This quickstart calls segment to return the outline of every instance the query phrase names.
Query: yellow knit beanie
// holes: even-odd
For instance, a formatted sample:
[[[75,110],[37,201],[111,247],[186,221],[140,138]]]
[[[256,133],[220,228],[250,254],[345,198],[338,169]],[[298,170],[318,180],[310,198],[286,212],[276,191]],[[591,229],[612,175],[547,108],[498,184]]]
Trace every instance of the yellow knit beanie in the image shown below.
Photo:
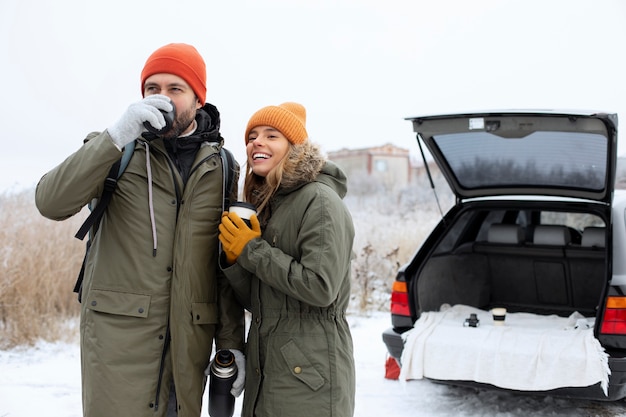
[[[250,131],[257,126],[269,126],[274,128],[281,132],[292,144],[302,144],[307,140],[308,134],[305,127],[306,121],[306,110],[301,104],[293,102],[288,102],[275,106],[268,106],[261,109],[254,113],[248,123],[245,134],[245,143],[247,144]]]

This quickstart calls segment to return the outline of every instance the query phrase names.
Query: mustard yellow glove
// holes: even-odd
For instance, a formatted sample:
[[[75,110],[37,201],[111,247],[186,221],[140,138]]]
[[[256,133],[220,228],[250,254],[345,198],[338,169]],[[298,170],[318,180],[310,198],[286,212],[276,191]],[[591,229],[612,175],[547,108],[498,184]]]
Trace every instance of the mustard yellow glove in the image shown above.
[[[235,263],[237,259],[249,241],[253,239],[261,236],[260,224],[256,215],[253,214],[250,219],[251,227],[248,226],[240,216],[235,213],[231,213],[225,212],[222,216],[222,220],[219,226],[219,239],[222,244],[222,248],[225,254],[227,262],[231,264]]]

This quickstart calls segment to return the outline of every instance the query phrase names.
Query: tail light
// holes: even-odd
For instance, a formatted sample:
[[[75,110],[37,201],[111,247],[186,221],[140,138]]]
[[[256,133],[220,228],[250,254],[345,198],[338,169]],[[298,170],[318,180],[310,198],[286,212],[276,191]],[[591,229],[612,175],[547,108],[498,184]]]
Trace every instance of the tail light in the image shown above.
[[[408,299],[408,294],[406,282],[402,281],[394,281],[392,288],[391,299],[391,314],[394,315],[411,316]]]
[[[600,334],[611,334],[626,335],[626,297],[614,296],[609,296],[606,302],[604,314],[600,329]]]

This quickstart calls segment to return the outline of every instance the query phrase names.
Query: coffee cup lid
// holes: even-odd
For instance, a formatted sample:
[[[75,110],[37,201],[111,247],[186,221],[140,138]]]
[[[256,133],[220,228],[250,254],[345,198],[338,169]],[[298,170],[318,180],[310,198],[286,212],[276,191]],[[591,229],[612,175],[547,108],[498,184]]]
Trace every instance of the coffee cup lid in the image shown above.
[[[247,208],[256,211],[256,207],[251,203],[243,201],[236,201],[232,203],[231,203],[230,207],[238,207]]]

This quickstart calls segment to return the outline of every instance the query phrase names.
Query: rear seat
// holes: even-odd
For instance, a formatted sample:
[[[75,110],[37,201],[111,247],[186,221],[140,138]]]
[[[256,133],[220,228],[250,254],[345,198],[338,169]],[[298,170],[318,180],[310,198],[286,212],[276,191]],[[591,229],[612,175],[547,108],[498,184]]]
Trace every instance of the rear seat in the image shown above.
[[[490,304],[499,305],[510,308],[524,304],[528,305],[537,304],[537,291],[533,278],[532,259],[525,255],[528,248],[524,241],[525,231],[519,224],[493,224],[487,232],[487,242],[477,242],[474,247],[475,253],[486,254],[490,278]]]
[[[533,266],[534,278],[537,291],[537,298],[540,304],[562,306],[568,306],[572,304],[567,261],[565,254],[565,248],[571,243],[571,235],[569,230],[566,226],[558,225],[538,225],[534,227],[533,238],[533,250],[530,255],[533,260]]]
[[[581,244],[582,247],[593,248],[605,248],[606,242],[606,235],[604,227],[586,227],[583,233]]]
[[[569,229],[565,226],[540,225],[534,226],[532,242],[525,242],[526,230],[518,224],[493,224],[487,232],[487,241],[473,243],[472,250],[432,257],[422,270],[418,284],[418,301],[422,311],[438,310],[442,303],[465,304],[484,309],[497,305],[516,311],[567,316],[576,311],[587,316],[593,316],[604,284],[605,252],[600,246],[604,241],[602,230],[586,229],[582,237],[583,245],[572,245]]]
[[[490,273],[491,303],[505,306],[514,311],[544,311],[552,313],[562,311],[565,315],[571,308],[572,302],[565,248],[571,239],[569,231],[565,226],[539,225],[534,227],[532,242],[523,242],[524,230],[520,225],[508,224],[493,224],[488,232],[487,242],[476,243],[475,252],[487,255]]]
[[[605,247],[606,243],[606,236],[605,228],[601,227],[587,227],[583,232],[580,246],[571,246],[566,249],[566,256],[568,260],[572,290],[572,297],[575,307],[596,306],[599,304],[603,289],[607,284],[607,279],[606,251]]]
[[[533,244],[536,245],[559,246],[564,247],[571,242],[571,235],[567,227],[559,225],[539,225],[534,227],[533,238]]]
[[[493,224],[488,231],[487,243],[489,243],[520,244],[524,241],[524,234],[523,230],[521,226],[516,224]]]

